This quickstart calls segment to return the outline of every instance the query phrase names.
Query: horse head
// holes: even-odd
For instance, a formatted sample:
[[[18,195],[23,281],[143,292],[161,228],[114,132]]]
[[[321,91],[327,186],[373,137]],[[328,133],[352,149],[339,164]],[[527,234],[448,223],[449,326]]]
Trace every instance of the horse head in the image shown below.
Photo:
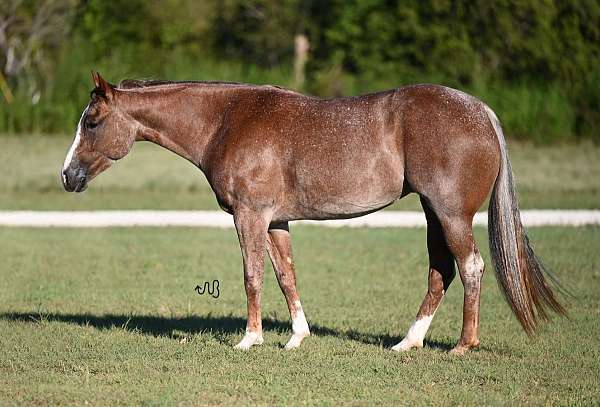
[[[83,112],[79,121],[73,143],[65,159],[61,174],[64,188],[70,192],[82,192],[93,178],[111,166],[112,162],[123,158],[131,149],[139,129],[140,124],[120,108],[116,95],[116,88],[107,82],[96,72],[92,72],[92,76],[95,86],[90,95],[90,100]]]

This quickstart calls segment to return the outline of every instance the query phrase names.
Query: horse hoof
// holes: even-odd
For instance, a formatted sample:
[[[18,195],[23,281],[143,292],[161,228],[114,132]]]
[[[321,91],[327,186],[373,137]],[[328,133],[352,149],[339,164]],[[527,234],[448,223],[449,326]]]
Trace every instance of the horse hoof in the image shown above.
[[[310,331],[305,333],[293,334],[289,341],[287,343],[284,348],[287,350],[295,349],[299,347],[302,342],[304,338],[310,335]]]
[[[474,340],[476,341],[466,342],[468,343],[462,342],[461,344],[460,340],[453,349],[448,352],[452,355],[456,355],[461,356],[463,355],[472,349],[473,349],[479,346],[479,340]]]
[[[422,348],[423,346],[423,342],[412,342],[408,341],[404,338],[401,342],[391,348],[393,351],[400,352],[404,352],[408,351],[413,348]]]
[[[449,352],[450,355],[458,356],[462,356],[466,354],[467,353],[469,349],[468,347],[461,346],[457,346],[452,349]]]
[[[255,345],[261,345],[264,341],[262,334],[257,333],[253,332],[246,332],[244,337],[238,344],[234,346],[234,349],[243,350],[247,350],[251,347]]]
[[[478,342],[477,344],[467,345],[456,345],[453,349],[449,351],[449,354],[454,355],[460,356],[464,355],[469,351],[474,348],[476,348],[479,344]]]

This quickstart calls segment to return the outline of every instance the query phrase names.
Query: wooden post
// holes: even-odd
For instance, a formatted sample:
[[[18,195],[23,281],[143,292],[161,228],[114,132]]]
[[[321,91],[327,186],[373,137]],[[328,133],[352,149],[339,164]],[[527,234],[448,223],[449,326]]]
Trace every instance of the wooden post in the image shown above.
[[[294,79],[293,88],[299,90],[303,89],[305,78],[305,67],[308,57],[308,53],[310,46],[307,36],[303,34],[297,34],[294,39],[295,45],[294,72]]]

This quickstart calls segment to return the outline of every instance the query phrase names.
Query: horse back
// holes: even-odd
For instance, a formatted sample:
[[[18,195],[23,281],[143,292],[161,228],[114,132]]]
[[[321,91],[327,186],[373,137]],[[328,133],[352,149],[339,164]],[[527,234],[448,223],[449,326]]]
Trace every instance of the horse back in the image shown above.
[[[225,202],[225,206],[240,204],[261,205],[272,208],[281,219],[322,219],[351,217],[374,211],[388,205],[402,196],[409,173],[418,189],[421,179],[435,177],[430,167],[415,165],[415,161],[427,160],[430,153],[438,158],[432,161],[444,163],[444,159],[439,159],[442,154],[456,151],[439,145],[452,141],[448,133],[468,133],[478,119],[470,117],[470,105],[446,88],[433,85],[419,85],[358,97],[323,100],[273,88],[268,88],[240,94],[231,105],[225,127],[220,135],[212,170],[212,184],[220,202]],[[424,167],[430,174],[422,174]]]

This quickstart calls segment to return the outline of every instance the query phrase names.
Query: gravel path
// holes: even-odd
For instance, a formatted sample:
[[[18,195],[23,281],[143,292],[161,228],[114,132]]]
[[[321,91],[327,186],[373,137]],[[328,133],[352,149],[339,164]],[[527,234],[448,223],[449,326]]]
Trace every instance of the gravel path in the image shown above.
[[[127,210],[124,211],[0,211],[0,226],[27,227],[119,227],[142,226],[178,226],[233,228],[232,217],[224,212],[212,211],[163,211],[141,210]],[[422,212],[396,211],[381,211],[358,218],[343,220],[317,221],[297,221],[296,224],[312,224],[329,227],[422,227],[426,225],[425,218]],[[600,210],[523,210],[520,215],[526,227],[545,226],[569,226],[600,225]],[[474,221],[474,225],[487,225],[487,214],[483,212],[476,215]]]

